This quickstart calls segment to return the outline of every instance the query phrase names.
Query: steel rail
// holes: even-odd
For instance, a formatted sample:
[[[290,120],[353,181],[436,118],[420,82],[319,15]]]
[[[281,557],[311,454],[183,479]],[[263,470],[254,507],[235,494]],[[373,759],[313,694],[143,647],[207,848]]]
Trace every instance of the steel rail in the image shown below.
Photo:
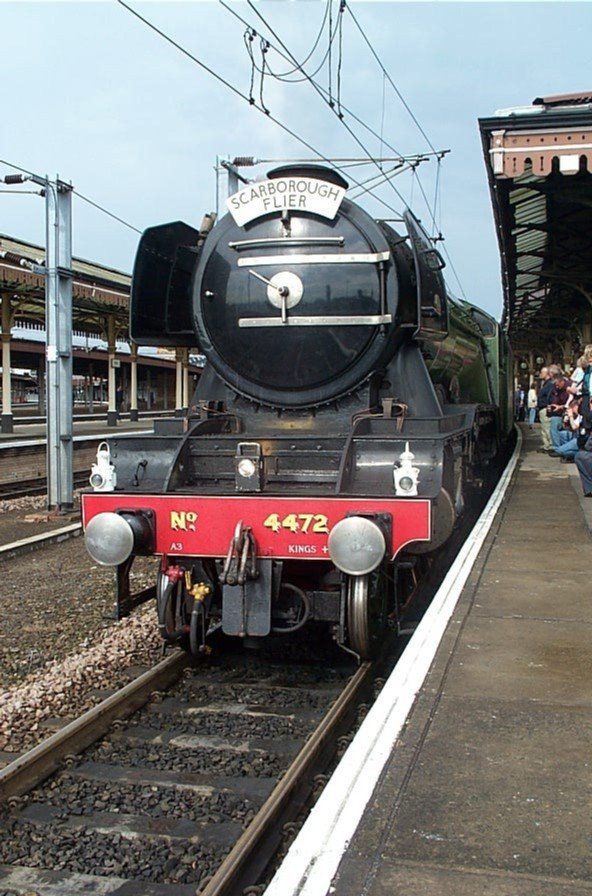
[[[372,663],[366,662],[361,665],[315,731],[311,735],[270,796],[202,891],[199,896],[241,896],[244,888],[254,883],[263,872],[277,850],[282,840],[282,826],[288,819],[293,820],[310,796],[312,789],[312,777],[320,766],[325,768],[332,753],[336,752],[337,739],[342,731],[350,724],[355,710],[361,701],[361,695],[369,689],[372,683],[374,667]]]
[[[38,477],[19,480],[12,481],[8,480],[0,483],[0,500],[12,500],[22,497],[35,496],[47,493],[47,482],[46,477]],[[76,490],[88,484],[88,471],[75,471],[73,477],[73,486]]]
[[[168,686],[179,677],[188,661],[187,655],[179,650],[159,663],[45,740],[20,756],[0,771],[0,803],[5,802],[28,791],[58,769],[65,757],[80,752],[105,734],[114,721],[128,716],[148,701],[152,693]]]

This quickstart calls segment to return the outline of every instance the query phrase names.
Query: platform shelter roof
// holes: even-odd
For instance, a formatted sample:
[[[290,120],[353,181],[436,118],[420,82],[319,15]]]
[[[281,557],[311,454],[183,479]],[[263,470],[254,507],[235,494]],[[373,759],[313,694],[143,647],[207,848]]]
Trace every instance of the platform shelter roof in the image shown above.
[[[106,315],[114,316],[119,339],[128,336],[129,304],[131,275],[78,258],[74,258],[72,263],[73,323],[74,332],[81,335],[104,335],[106,328]],[[0,233],[0,297],[8,296],[11,300],[15,316],[15,322],[44,328],[45,316],[45,278],[43,273],[31,270],[31,265],[45,265],[45,252],[44,248]]]
[[[571,359],[585,343],[592,339],[592,96],[591,92],[536,98],[531,106],[499,111],[493,117],[480,119],[479,124],[500,250],[504,293],[503,323],[515,350]]]

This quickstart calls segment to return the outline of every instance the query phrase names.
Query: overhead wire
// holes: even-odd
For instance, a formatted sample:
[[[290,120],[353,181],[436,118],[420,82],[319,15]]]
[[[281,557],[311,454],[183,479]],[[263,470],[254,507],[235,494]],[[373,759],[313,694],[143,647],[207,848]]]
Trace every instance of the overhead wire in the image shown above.
[[[98,210],[132,230],[141,235],[141,230],[135,227],[125,220],[88,197],[80,193],[76,188],[72,187],[72,193]],[[40,176],[22,166],[17,165],[6,160],[0,158],[0,164],[23,173],[32,177],[38,177]],[[19,194],[38,194],[39,191],[24,190],[14,191],[2,190],[3,193],[12,192]]]
[[[341,109],[344,111],[374,137],[380,139],[379,134],[369,125],[341,102]],[[314,75],[305,74],[303,78],[290,83],[302,83],[305,81],[310,81],[317,91],[321,93],[325,102],[328,103],[328,90],[322,86],[319,82],[314,81]],[[256,34],[257,32],[250,23],[224,0],[218,0],[219,4],[229,12],[234,17],[247,27],[252,29]],[[271,45],[271,49],[287,61],[290,59],[289,51],[283,53],[275,46]],[[398,149],[384,139],[384,145],[398,156],[403,157],[403,155]],[[256,14],[261,18],[257,10],[255,9]],[[269,25],[270,32],[274,33]],[[275,38],[281,43],[281,39]]]
[[[261,39],[260,46],[262,60],[261,67],[261,73],[259,93],[260,99],[260,105],[265,114],[269,114],[270,110],[265,105],[263,97],[263,93],[265,73],[265,69],[266,55],[269,45],[264,39]]]
[[[26,174],[32,176],[37,176],[36,174],[23,167],[7,161],[8,160],[0,159],[0,164],[4,165],[8,167]]]
[[[354,166],[367,166],[373,163],[368,159],[357,156],[353,157],[327,157],[325,160],[331,163],[340,163],[343,167]],[[319,161],[319,157],[300,157],[296,158],[261,158],[253,159],[254,163],[263,163],[267,164],[284,163],[299,163]],[[377,157],[378,162],[409,161],[422,161],[426,158],[435,154],[429,152],[405,156],[398,155]]]
[[[323,67],[328,58],[331,46],[338,32],[338,23],[330,34],[329,45],[322,58],[313,72],[302,77],[287,77],[282,73],[278,73],[273,70],[267,60],[267,68],[270,75],[281,82],[290,84],[303,83],[311,77],[314,77]],[[257,36],[258,32],[228,6],[224,3],[220,3],[247,27],[247,32],[251,32],[252,35]],[[304,72],[303,63],[294,64],[291,74],[293,74],[297,71]],[[271,48],[282,58],[288,61],[288,57],[284,54],[280,53],[275,46]],[[247,46],[252,63],[256,66],[255,60]],[[262,70],[256,69],[260,72]]]
[[[427,194],[419,177],[415,166],[413,169],[413,180],[415,180],[422,195],[431,218],[434,229],[437,233],[438,229],[435,217],[435,208],[433,211],[429,202]],[[436,233],[434,233],[434,239],[436,239]]]
[[[300,77],[286,77],[279,75],[270,67],[269,62],[267,62],[268,71],[271,76],[283,83],[292,84],[303,83],[308,80],[309,76],[307,75]],[[315,69],[309,77],[313,77],[318,74],[324,66],[329,54],[329,47]],[[332,42],[334,40],[338,30],[336,25],[331,40]],[[295,66],[293,71],[303,71],[303,69]],[[277,52],[278,52],[276,48],[272,48]]]
[[[383,121],[381,125],[381,135],[377,132],[350,109],[343,105],[339,96],[338,113],[340,120],[343,116],[341,111],[344,110],[359,124],[367,131],[380,141],[381,151],[383,145],[387,147],[393,152],[399,152],[394,146],[384,139],[383,132]],[[321,92],[326,103],[333,109],[331,94],[320,84],[314,81],[314,73],[301,79],[294,79],[289,83],[295,83],[307,80],[314,86],[317,92]],[[223,0],[218,1],[229,12],[255,34],[257,33],[253,26]],[[283,46],[289,52],[280,39],[262,16],[253,6],[249,4],[275,37]],[[425,153],[421,156],[435,155],[439,159],[443,158],[450,150],[434,150],[429,153]],[[429,214],[433,221],[435,215],[425,192],[422,188],[422,193]],[[287,61],[288,56],[270,43],[271,49]],[[388,181],[389,185],[393,188],[402,202],[407,204],[400,192],[393,187],[392,182]],[[384,83],[388,74],[384,69],[383,76],[383,114],[384,112]],[[359,142],[370,161],[372,157],[366,148]],[[416,171],[415,176],[419,185],[422,181]],[[342,24],[343,16],[339,16],[339,24]],[[345,8],[345,1],[341,0],[341,4]],[[273,74],[268,64],[268,70]],[[399,153],[401,159],[405,157]],[[435,238],[438,233],[434,233]],[[351,129],[347,129],[352,133]],[[371,194],[376,198],[375,194]]]
[[[380,174],[374,175],[366,181],[362,183],[359,189],[352,193],[350,197],[352,200],[356,200],[361,196],[381,185],[381,182],[385,182],[390,175],[396,173],[401,173],[409,167],[409,162],[402,162],[387,170],[383,170]]]
[[[383,152],[383,143],[384,125],[385,117],[386,95],[386,80],[383,74],[382,87],[382,102],[381,113],[380,136],[380,156]]]
[[[296,61],[288,48],[276,32],[261,13],[255,6],[251,0],[247,0],[248,5],[280,44],[284,50],[294,62]],[[364,153],[376,166],[380,171],[380,166],[366,147],[348,124],[343,117],[337,116],[350,135],[360,147]],[[400,200],[405,204],[405,200],[401,193],[390,180],[385,181],[395,193]],[[327,101],[314,81],[309,78],[310,83],[325,102]],[[336,114],[338,114],[329,100],[328,105]],[[225,5],[222,0],[219,1]]]
[[[134,226],[125,220],[94,201],[88,197],[80,193],[77,189],[73,188],[72,191],[76,196],[90,205],[121,224],[133,231],[141,235],[143,231]]]
[[[431,215],[434,225],[438,230],[435,218],[442,157],[449,151],[436,150],[381,62],[354,15],[349,7],[342,3],[340,11],[347,9],[383,72],[383,77],[387,78],[429,145],[433,153],[437,156],[436,195],[434,201],[434,213],[432,214],[430,206],[416,171],[415,175]],[[118,3],[200,67],[242,99],[249,102],[249,98],[229,82],[175,41],[122,0],[117,0]],[[330,160],[309,143],[273,116],[264,106],[258,107],[256,103],[250,102],[261,112],[269,118],[282,129],[324,161],[335,165],[335,160]],[[141,230],[73,188],[73,192],[81,199],[119,223],[137,233],[142,234]],[[359,182],[352,178],[353,183],[363,191],[356,196],[369,192],[381,204],[396,215],[400,213],[381,198],[372,192],[375,187],[370,188],[366,186],[367,182]],[[374,158],[346,125],[348,130],[363,149],[368,156],[368,162],[358,160],[354,160],[343,166],[344,168],[365,164],[377,164]],[[294,71],[299,70],[301,66],[257,10],[249,3],[251,7],[280,42],[293,61],[294,65]],[[33,172],[23,166],[17,165],[4,159],[0,159],[0,164],[31,176],[36,176]],[[463,287],[446,248],[442,246],[463,296],[466,298]],[[364,122],[344,106],[342,107],[348,114],[375,136],[379,136]],[[320,40],[326,19],[325,13],[319,33],[311,51],[302,64],[309,60]],[[401,159],[406,158],[386,141],[382,141],[382,134],[379,139]],[[248,25],[244,20],[220,0],[221,5]],[[308,74],[304,80],[309,80],[322,95],[322,88],[314,83]],[[387,181],[395,191],[403,203],[404,199],[391,181]],[[327,0],[326,12],[330,8],[331,0]],[[395,166],[389,173],[399,170],[401,166]],[[270,74],[276,76],[270,69]],[[337,165],[337,170],[341,170]]]
[[[262,105],[257,105],[253,98],[246,96],[237,88],[191,53],[185,48],[122,0],[116,1],[157,34],[234,93],[267,117],[283,130],[330,165],[331,161],[311,144],[274,116]],[[348,6],[342,2],[340,10],[347,9],[384,74],[419,129],[434,154],[442,158],[446,151],[437,151],[379,59],[371,44]],[[295,67],[300,67],[296,59],[266,20],[254,6],[252,2],[248,0],[248,4],[278,41],[287,53]],[[340,118],[345,127],[367,156],[370,162],[376,165],[381,170],[379,165],[344,120]],[[396,215],[401,214],[371,190],[368,190],[375,199]],[[447,250],[444,250],[462,293],[465,297],[464,290]],[[219,0],[220,4],[249,27],[252,27],[223,1]],[[324,91],[305,73],[307,79],[315,88],[325,102]],[[391,181],[386,181],[404,204],[404,198]],[[353,114],[346,110],[357,121],[377,136],[375,132]],[[363,184],[351,178],[357,187],[367,190]],[[403,157],[397,150],[385,141],[386,145],[395,153]],[[337,165],[337,170],[341,170]]]
[[[437,164],[434,195],[434,213],[436,217],[438,214],[438,203],[440,208],[440,212],[438,224],[438,230],[441,231],[441,199],[440,186],[441,164],[441,158],[437,157]]]
[[[366,34],[352,11],[350,4],[346,4],[347,10],[362,37],[383,73],[409,114],[432,151],[436,152],[435,148],[427,134],[423,128],[399,89],[384,66]]]
[[[243,99],[248,99],[240,91],[199,60],[188,51],[138,13],[123,0],[117,0],[117,2],[142,21],[179,50],[203,68],[210,74],[222,82],[226,86],[238,95]],[[319,43],[327,16],[327,13],[330,8],[332,0],[327,0],[325,12],[319,32],[311,50],[308,55],[302,63],[297,63],[291,53],[289,54],[294,62],[294,67],[293,71],[299,70],[304,63],[309,59]],[[90,204],[119,222],[137,232],[141,233],[141,231],[131,225],[126,221],[78,192],[74,191],[79,196]],[[398,151],[398,150],[382,139],[382,134],[380,136],[361,120],[356,117],[348,108],[346,112],[351,115],[356,121],[370,131],[374,136],[380,138],[381,144],[385,145],[401,158],[405,158]],[[390,78],[376,54],[373,50],[368,40],[361,30],[361,27],[349,9],[349,7],[347,7],[359,30],[360,30],[382,69],[384,77],[388,77],[393,87],[397,92],[407,109],[408,107],[400,93]],[[6,160],[0,159],[0,163],[34,177],[34,173],[23,167],[12,163]],[[272,119],[297,139],[326,161],[331,162],[331,161],[318,152],[312,147],[290,131],[278,121],[272,117]],[[249,27],[248,23],[225,3],[220,0],[222,6],[224,7],[236,17],[240,19],[243,23]],[[435,149],[429,140],[426,135],[426,138],[434,154],[441,158],[442,152]],[[258,12],[257,10],[254,10],[274,34],[273,30]],[[304,80],[311,80],[311,76],[306,73]],[[365,150],[369,158],[369,163],[373,161],[372,156]],[[351,164],[365,164],[355,160]],[[344,2],[341,7],[341,11],[347,6]],[[399,194],[399,198],[403,201],[403,197]],[[280,41],[286,50],[287,49],[281,40]],[[364,184],[355,184],[360,187]],[[394,210],[387,205],[392,212]],[[334,34],[330,39],[334,39]],[[320,88],[319,84],[315,86]],[[277,77],[274,73],[273,77]],[[264,107],[261,111],[265,111]],[[422,127],[417,123],[420,128]],[[326,53],[324,58],[326,59]],[[275,35],[278,40],[277,35]]]
[[[412,185],[416,180],[434,227],[433,239],[442,239],[441,228],[436,222],[437,208],[439,195],[441,160],[444,156],[437,151],[429,137],[382,62],[348,3],[347,10],[354,23],[377,63],[383,74],[383,79],[387,80],[431,149],[437,155],[437,167],[433,207],[428,198],[417,170],[414,167]],[[447,250],[444,250],[461,292],[466,299],[463,287]]]
[[[341,109],[341,76],[343,56],[343,16],[341,13],[338,20],[339,33],[338,52],[337,79],[337,105],[338,115],[341,119],[343,116]],[[341,5],[340,9],[340,13],[344,12]]]
[[[176,41],[130,6],[123,0],[117,0],[117,3],[123,7],[148,27],[217,80],[225,86],[233,93],[255,108],[275,124],[312,152],[331,165],[327,157],[306,140],[273,115],[267,111],[237,88],[191,53]],[[373,197],[392,212],[398,214],[397,210],[379,196]],[[359,186],[355,178],[350,179]],[[342,170],[338,166],[334,166],[338,171]]]
[[[349,127],[342,119],[340,97],[340,86],[338,92],[338,116],[348,131],[353,137],[368,157],[370,163],[376,164],[381,173],[376,177],[370,178],[365,182],[357,184],[359,188],[359,192],[352,194],[352,199],[356,199],[368,192],[376,198],[374,191],[381,183],[388,183],[395,192],[401,201],[406,204],[402,194],[396,188],[388,176],[384,176],[382,167],[374,158]],[[421,159],[412,167],[415,180],[416,179],[434,227],[434,238],[437,232],[441,239],[441,236],[436,221],[436,201],[435,199],[433,211],[426,193],[417,172],[417,165]],[[253,5],[249,0],[249,5],[275,38],[281,45],[297,67],[296,59],[278,35],[261,14]],[[257,34],[252,25],[240,16],[225,3],[224,0],[220,0],[221,5],[230,12],[243,23],[252,34]],[[382,149],[383,141],[384,111],[385,93],[384,84],[385,78],[390,77],[382,65],[383,72],[383,118],[381,124],[381,129],[380,140]],[[438,163],[438,173],[440,166],[440,161],[442,157],[442,152],[435,149],[425,134],[432,151],[437,157]],[[322,99],[335,111],[332,96],[331,89],[329,89],[327,99],[321,94]],[[322,90],[313,80],[314,77],[304,72],[305,78],[318,92]],[[334,31],[332,34],[331,19],[331,8],[329,11],[329,51],[334,37]],[[406,168],[402,165],[395,166],[389,170],[388,174],[401,173]],[[450,265],[458,282],[460,288],[464,296],[464,291],[451,260]],[[343,16],[339,15],[338,26],[342,25]],[[342,12],[345,4],[341,3],[340,12]],[[329,84],[331,88],[331,75],[329,75]],[[340,54],[339,65],[339,69],[341,66],[341,56]],[[272,69],[268,66],[270,73],[272,73]],[[263,70],[260,75],[263,79]],[[395,152],[395,148],[389,147]],[[271,46],[268,41],[266,45]],[[251,57],[252,62],[254,63],[253,57]],[[277,52],[277,48],[272,48]],[[371,182],[371,186],[367,185]]]
[[[380,135],[341,103],[339,95],[338,111],[335,110],[331,92],[324,89],[321,85],[314,81],[313,76],[304,72],[305,78],[301,80],[308,80],[327,104],[338,116],[350,134],[366,155],[371,163],[376,164],[380,171],[381,166],[376,163],[373,156],[343,119],[341,110],[345,109],[357,122],[380,141],[381,149],[383,144],[397,154],[397,149],[383,139],[383,123]],[[289,58],[295,60],[293,55],[279,36],[250,0],[248,4],[262,22],[284,49],[286,53],[282,53],[270,43],[271,48],[285,59]],[[434,235],[435,239],[438,234],[438,229],[435,223],[435,208],[433,211],[419,176],[415,171],[415,175],[429,214],[434,224],[435,231]],[[251,24],[233,9],[223,0],[219,0],[220,4],[248,28],[257,33]],[[402,202],[407,205],[405,198],[390,180],[384,178],[383,182],[388,184]],[[449,151],[437,150],[430,144],[433,153],[439,160]],[[383,66],[383,114],[384,112],[384,79],[390,77]],[[341,0],[340,7],[340,13],[345,7],[345,1]],[[370,192],[376,199],[376,194],[365,189],[361,192]],[[339,24],[342,23],[343,15],[339,16]],[[419,160],[424,161],[423,157]]]
[[[432,208],[415,167],[413,169],[413,180],[416,181],[423,197],[434,227],[434,238],[442,239],[441,228],[436,221],[438,202],[440,195],[439,191],[442,155],[436,149],[382,63],[348,4],[347,8],[349,13],[377,62],[383,73],[383,78],[387,79],[411,117],[431,149],[437,155],[437,165],[434,200]],[[468,301],[463,286],[447,248],[443,243],[442,248],[464,300]]]
[[[417,171],[414,170],[414,177],[422,194],[435,229],[440,239],[442,239],[441,231],[436,222],[437,208],[439,193],[441,160],[443,156],[436,150],[432,142],[399,89],[384,66],[375,50],[353,12],[351,6],[347,3],[348,12],[377,63],[390,84],[432,151],[436,153],[438,165],[436,176],[435,195],[433,209],[426,194]],[[447,249],[443,246],[444,252],[463,296],[466,302],[466,296],[461,282]]]
[[[247,97],[240,90],[196,57],[180,44],[122,0],[116,1],[151,29],[234,93],[264,114],[288,134],[330,164],[329,160],[312,145],[273,115],[264,105],[262,93],[264,69],[264,65],[259,69],[262,79],[260,93],[260,105],[256,103],[252,95]],[[299,65],[296,59],[270,25],[249,0],[249,5],[256,14],[279,42],[295,66]],[[372,155],[345,121],[340,118],[344,126],[366,155],[371,163],[377,166],[381,170],[378,164]],[[369,189],[351,178],[356,185],[372,195],[374,199],[397,215],[401,213],[396,209]],[[222,6],[249,28],[253,27],[227,5],[223,0],[219,0]],[[400,192],[390,180],[385,180],[403,204],[407,203]],[[311,77],[304,73],[309,81],[317,91],[323,100],[327,102],[320,87],[313,81]],[[376,136],[375,132],[355,116],[351,115]],[[342,1],[340,8],[341,15],[346,5]],[[397,149],[386,143],[393,152],[397,153]],[[438,154],[438,150],[433,149],[434,153]],[[266,47],[271,45],[266,41]]]
[[[468,301],[466,294],[461,281],[455,268],[450,255],[444,243],[442,247],[444,253],[452,271],[464,300]]]
[[[298,71],[302,70],[303,66],[311,59],[319,43],[323,33],[328,13],[332,0],[326,0],[325,5],[325,10],[319,31],[311,49],[303,61],[295,65],[287,72],[277,73],[273,73],[273,76],[279,80],[287,80],[290,75]],[[323,65],[327,54],[325,53],[323,60]]]
[[[328,56],[328,74],[329,106],[333,109],[332,88],[332,33],[332,0],[329,0],[329,33]]]

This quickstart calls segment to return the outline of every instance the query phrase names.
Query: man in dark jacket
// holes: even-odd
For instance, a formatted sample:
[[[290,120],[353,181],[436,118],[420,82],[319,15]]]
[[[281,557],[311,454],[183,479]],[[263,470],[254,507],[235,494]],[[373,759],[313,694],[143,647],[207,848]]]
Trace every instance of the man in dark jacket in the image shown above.
[[[554,387],[553,377],[561,371],[557,365],[552,365],[548,368],[543,366],[540,373],[541,383],[541,387],[539,391],[537,405],[539,412],[539,418],[541,426],[542,446],[542,450],[546,452],[552,449],[550,433],[550,421],[547,417],[547,408],[550,403],[551,397]]]

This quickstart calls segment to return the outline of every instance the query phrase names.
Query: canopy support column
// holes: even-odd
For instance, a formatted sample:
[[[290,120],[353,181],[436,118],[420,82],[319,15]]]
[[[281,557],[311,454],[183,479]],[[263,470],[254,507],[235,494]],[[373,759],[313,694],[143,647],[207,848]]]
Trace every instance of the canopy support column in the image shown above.
[[[46,414],[46,363],[44,355],[40,355],[38,363],[37,373],[38,381],[38,413],[42,416]]]
[[[184,416],[183,403],[183,349],[177,348],[175,353],[176,373],[175,407],[175,416],[180,417]]]
[[[45,269],[46,289],[47,429],[47,508],[65,512],[73,507],[73,437],[72,354],[72,234],[71,211],[72,187],[56,178],[55,182],[44,181],[46,201],[46,262]]]
[[[130,396],[130,421],[137,421],[139,416],[138,413],[138,378],[137,374],[138,356],[138,345],[132,342],[131,347]]]
[[[185,417],[188,413],[191,397],[189,393],[189,349],[185,348],[183,351],[183,413]]]
[[[4,434],[13,432],[12,395],[11,366],[11,324],[12,310],[10,298],[4,295],[2,299],[2,332],[1,336],[2,344],[2,403],[1,430]]]
[[[116,360],[115,356],[116,350],[115,321],[113,316],[109,315],[107,319],[108,366],[108,403],[107,426],[117,426],[118,413],[116,403]]]

